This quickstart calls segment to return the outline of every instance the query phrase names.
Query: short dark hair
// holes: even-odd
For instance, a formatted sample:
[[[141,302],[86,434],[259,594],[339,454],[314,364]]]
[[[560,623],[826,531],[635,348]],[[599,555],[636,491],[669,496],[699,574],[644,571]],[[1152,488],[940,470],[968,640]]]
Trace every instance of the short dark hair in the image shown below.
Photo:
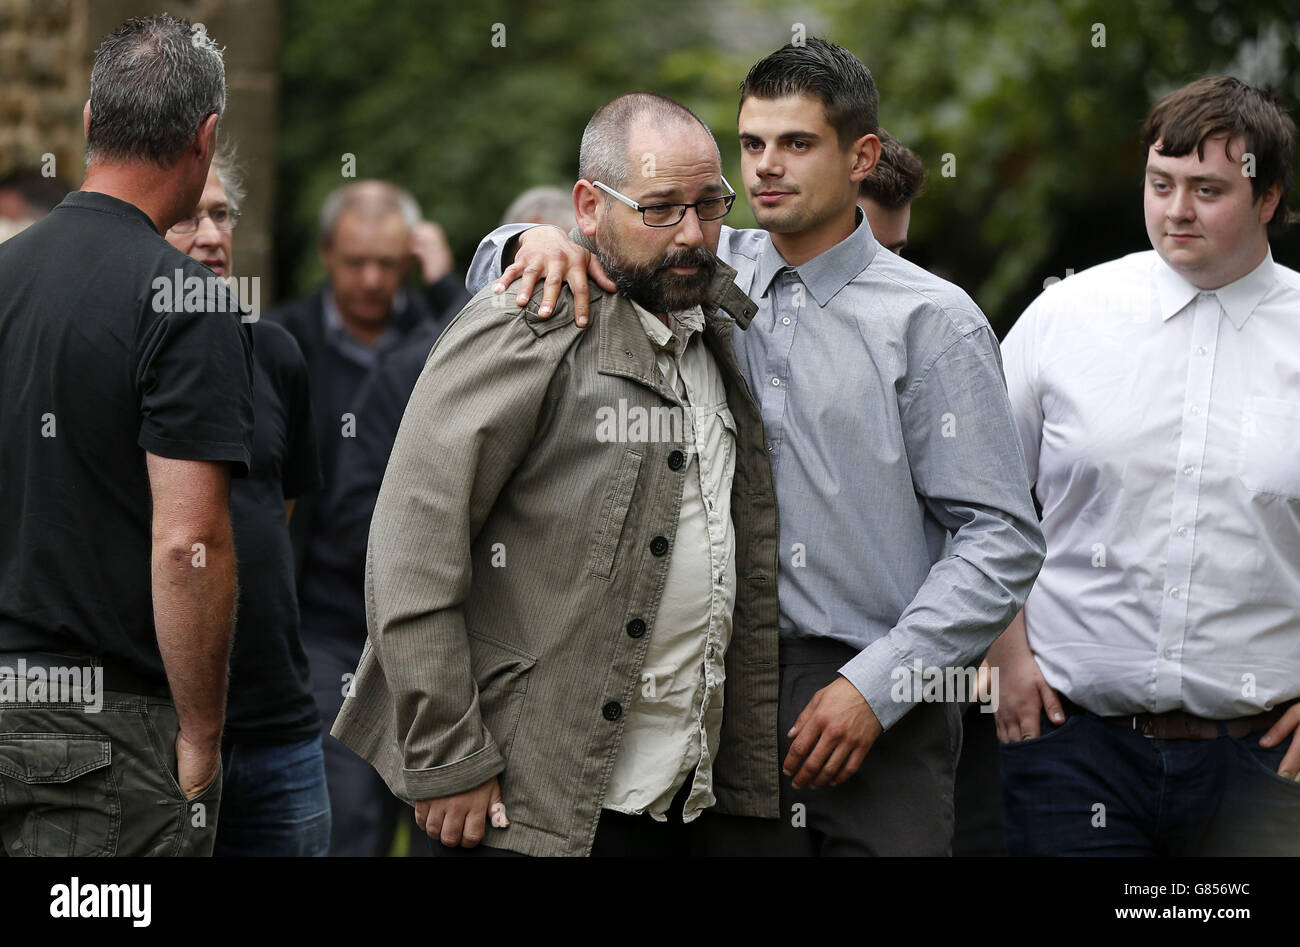
[[[87,135],[86,164],[99,160],[144,160],[163,168],[172,165],[191,143],[203,122],[214,113],[220,116],[225,108],[226,93],[223,54],[202,29],[196,30],[188,21],[164,14],[128,20],[103,40],[95,54],[90,85],[90,122]]]
[[[878,93],[870,71],[852,52],[818,37],[811,37],[802,45],[788,44],[755,64],[740,86],[740,107],[750,97],[773,99],[793,95],[803,95],[818,99],[822,103],[827,123],[835,129],[841,150],[864,135],[876,133],[878,129]]]
[[[1254,156],[1253,196],[1256,202],[1274,183],[1281,183],[1281,194],[1277,209],[1269,225],[1269,232],[1276,237],[1297,217],[1288,212],[1287,204],[1292,181],[1296,130],[1295,123],[1271,93],[1230,76],[1219,75],[1202,78],[1167,95],[1155,105],[1147,118],[1142,131],[1144,151],[1159,142],[1158,154],[1180,158],[1194,151],[1203,159],[1205,141],[1218,136],[1244,137],[1246,153]]]
[[[877,132],[882,145],[881,157],[874,168],[860,184],[860,196],[868,198],[888,210],[899,210],[911,203],[923,191],[926,181],[926,173],[920,157],[882,128]]]

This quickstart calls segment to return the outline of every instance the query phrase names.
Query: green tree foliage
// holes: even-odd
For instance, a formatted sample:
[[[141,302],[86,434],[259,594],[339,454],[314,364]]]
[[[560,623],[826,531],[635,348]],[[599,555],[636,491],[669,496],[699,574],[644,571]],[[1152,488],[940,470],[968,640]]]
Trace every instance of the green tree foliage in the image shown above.
[[[735,126],[738,84],[752,63],[802,32],[826,37],[855,51],[874,71],[881,93],[881,123],[921,155],[930,173],[930,188],[913,209],[913,257],[969,290],[1002,332],[1050,277],[1148,246],[1142,222],[1140,124],[1154,98],[1202,74],[1228,72],[1278,88],[1288,106],[1300,99],[1300,3],[1290,0],[1243,4],[1229,0],[1145,0],[1141,3],[1009,2],[1005,0],[839,0],[629,4],[615,0],[578,0],[561,4],[500,0],[465,5],[417,0],[284,0],[281,125],[278,147],[277,258],[285,290],[302,291],[319,278],[313,222],[323,196],[341,183],[342,154],[355,154],[357,176],[388,178],[413,190],[427,216],[445,226],[461,267],[516,193],[538,183],[573,183],[580,132],[594,109],[620,92],[650,88],[684,101],[702,115],[720,141],[727,177],[740,188]],[[1279,261],[1300,265],[1300,244],[1294,236],[1273,246]],[[752,226],[749,209],[739,202],[728,223]]]

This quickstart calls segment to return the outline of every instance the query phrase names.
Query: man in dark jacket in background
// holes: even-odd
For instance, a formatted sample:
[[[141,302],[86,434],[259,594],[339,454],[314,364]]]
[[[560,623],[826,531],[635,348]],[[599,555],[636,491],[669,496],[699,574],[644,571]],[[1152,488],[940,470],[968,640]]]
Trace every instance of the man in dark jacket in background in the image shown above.
[[[306,297],[283,304],[265,317],[289,330],[299,344],[308,365],[315,437],[319,445],[325,491],[331,491],[347,466],[342,447],[363,434],[366,422],[358,409],[358,394],[365,380],[394,354],[413,345],[429,350],[446,319],[429,305],[428,297],[447,298],[458,312],[460,295],[441,292],[450,275],[422,294],[404,288],[411,263],[417,259],[427,274],[430,237],[414,199],[405,191],[383,181],[360,181],[334,191],[321,210],[319,248],[329,281]],[[302,639],[311,664],[313,693],[325,728],[323,738],[333,821],[330,854],[372,856],[389,852],[397,811],[395,800],[367,764],[328,735],[360,655],[366,636],[361,572],[350,566],[322,503],[304,496],[290,524],[298,576]]]

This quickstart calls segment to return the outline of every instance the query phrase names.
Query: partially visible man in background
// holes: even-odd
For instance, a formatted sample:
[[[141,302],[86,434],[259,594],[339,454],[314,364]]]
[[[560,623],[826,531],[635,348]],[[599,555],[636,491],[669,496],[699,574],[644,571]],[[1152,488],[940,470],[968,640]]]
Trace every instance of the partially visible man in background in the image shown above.
[[[314,432],[319,448],[325,491],[332,490],[346,470],[342,447],[357,437],[365,422],[358,408],[358,394],[365,380],[393,355],[410,345],[422,346],[427,354],[440,328],[423,295],[405,288],[406,278],[414,261],[411,237],[422,222],[418,206],[409,193],[383,181],[360,181],[340,188],[327,197],[321,210],[319,244],[329,281],[309,295],[276,308],[264,318],[283,327],[295,338],[306,360],[310,384]],[[399,806],[372,768],[328,734],[361,655],[366,635],[362,571],[338,542],[324,504],[305,496],[290,525],[297,568],[302,640],[310,661],[313,692],[321,720],[333,825],[331,855],[383,855],[389,852]]]
[[[880,158],[873,169],[860,183],[858,205],[865,213],[873,235],[880,244],[893,253],[900,255],[907,244],[910,223],[911,203],[923,192],[926,181],[925,169],[919,157],[881,127],[878,134],[881,144]]]
[[[95,54],[85,118],[88,168],[84,183],[44,219],[0,246],[0,444],[0,664],[19,677],[37,670],[81,686],[0,706],[0,747],[5,791],[0,796],[0,850],[9,855],[171,855],[212,853],[220,796],[220,750],[236,584],[229,511],[230,480],[249,469],[252,437],[251,348],[234,300],[208,269],[166,243],[161,234],[192,213],[204,189],[226,100],[222,53],[203,32],[165,14],[127,22],[105,39]],[[87,706],[89,680],[99,707]]]
[[[502,216],[501,224],[520,223],[547,224],[559,227],[567,232],[578,225],[574,214],[572,189],[544,185],[527,189],[514,200]]]
[[[311,692],[308,662],[300,640],[298,606],[288,522],[296,497],[318,488],[320,481],[315,437],[311,422],[306,364],[294,339],[282,327],[260,320],[252,322],[254,357],[253,393],[255,422],[250,474],[231,485],[231,517],[241,588],[231,660],[229,693],[222,749],[223,798],[214,854],[218,856],[323,856],[328,854],[330,824],[319,717]],[[220,153],[213,161],[203,194],[193,216],[177,222],[166,234],[167,241],[226,279],[232,275],[233,233],[244,197],[232,159]]]

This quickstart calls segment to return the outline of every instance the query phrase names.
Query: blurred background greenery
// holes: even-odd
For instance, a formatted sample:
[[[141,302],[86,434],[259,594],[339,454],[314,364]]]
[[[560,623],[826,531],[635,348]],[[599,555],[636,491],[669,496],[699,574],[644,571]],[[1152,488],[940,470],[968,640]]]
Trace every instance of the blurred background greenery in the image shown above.
[[[686,102],[704,118],[720,142],[727,177],[740,180],[735,128],[738,85],[751,65],[802,30],[849,47],[873,70],[881,96],[880,122],[922,157],[930,174],[928,191],[914,204],[910,258],[966,288],[1002,334],[1049,278],[1149,246],[1142,223],[1140,125],[1153,99],[1199,76],[1223,71],[1274,88],[1294,115],[1300,98],[1300,0],[1144,0],[1140,3],[1010,2],[1003,0],[859,0],[663,2],[495,0],[465,5],[424,0],[283,0],[275,227],[276,284],[282,297],[307,290],[323,276],[315,251],[315,215],[324,196],[341,182],[342,155],[355,154],[357,176],[388,178],[414,192],[426,216],[444,226],[462,273],[479,241],[521,189],[535,184],[573,184],[580,132],[596,107],[625,90],[652,89]],[[1274,242],[1275,259],[1300,269],[1300,232]],[[752,227],[752,216],[742,200],[727,223]],[[955,175],[942,176],[943,155],[951,155]]]

